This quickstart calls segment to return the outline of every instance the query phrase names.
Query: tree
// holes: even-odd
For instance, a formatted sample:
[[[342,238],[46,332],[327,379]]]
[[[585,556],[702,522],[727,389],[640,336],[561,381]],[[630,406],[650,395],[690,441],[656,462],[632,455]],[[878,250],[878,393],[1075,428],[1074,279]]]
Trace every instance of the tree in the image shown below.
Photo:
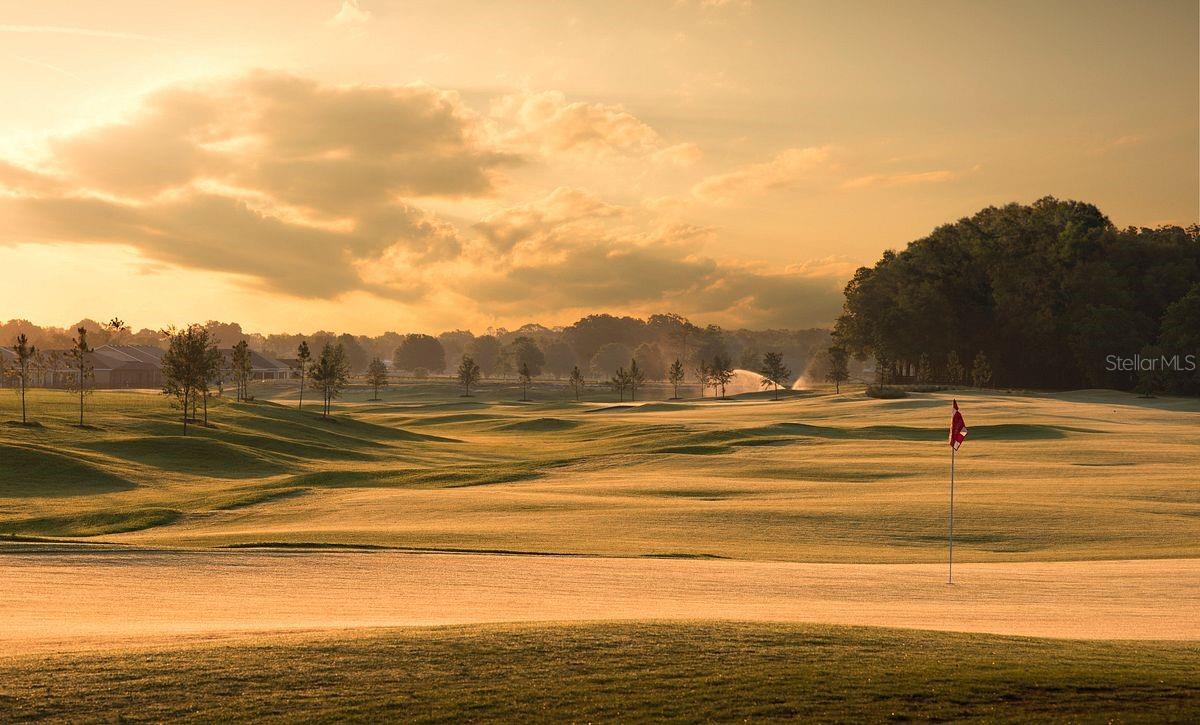
[[[636,348],[633,353],[633,359],[637,360],[639,366],[647,379],[652,380],[660,380],[664,379],[666,371],[664,366],[662,353],[658,345],[651,343],[643,343]]]
[[[489,377],[496,371],[500,356],[501,346],[496,337],[491,335],[484,335],[474,339],[468,347],[470,357],[478,364],[483,377]]]
[[[350,373],[350,368],[345,349],[341,341],[337,345],[327,342],[323,347],[320,355],[313,365],[310,377],[317,388],[322,392],[323,400],[322,417],[328,418],[332,401],[338,397],[348,382]]]
[[[545,370],[557,378],[567,377],[577,365],[578,360],[574,350],[566,343],[560,340],[550,343],[545,349]]]
[[[705,391],[712,385],[712,372],[708,363],[702,360],[698,365],[695,372],[701,387],[702,399],[705,395]]]
[[[482,376],[481,368],[470,355],[463,355],[457,373],[458,382],[464,387],[464,397],[470,397],[470,392],[471,386],[480,380]]]
[[[368,365],[367,376],[368,383],[372,385],[374,390],[374,395],[373,400],[379,400],[379,388],[388,386],[388,373],[387,368],[383,361],[377,357],[372,359]]]
[[[519,380],[522,387],[522,401],[528,401],[527,393],[528,387],[532,380],[533,374],[528,363],[522,362],[519,371]]]
[[[962,383],[965,376],[965,369],[960,361],[957,351],[952,349],[948,354],[945,375],[947,382],[953,385],[958,385]]]
[[[761,383],[762,387],[774,386],[774,399],[779,400],[778,392],[779,388],[786,385],[791,376],[791,371],[783,362],[782,354],[778,352],[766,352],[763,357],[760,373],[763,377]]]
[[[623,367],[624,363],[632,358],[632,352],[627,345],[613,342],[602,345],[590,359],[590,366],[593,372],[601,378],[614,375],[618,369]]]
[[[973,362],[971,375],[973,386],[980,388],[986,387],[990,384],[992,377],[992,369],[983,351],[980,351],[975,357]]]
[[[27,422],[26,413],[26,390],[32,361],[37,351],[36,347],[29,345],[27,335],[21,332],[16,338],[12,349],[16,355],[16,368],[15,373],[19,380],[21,401],[22,421],[23,425]]]
[[[631,397],[631,401],[636,401],[636,395],[637,389],[643,385],[645,381],[645,374],[639,366],[636,359],[632,359],[630,367],[627,373],[627,386],[630,392]]]
[[[619,402],[623,402],[623,396],[629,384],[629,379],[628,372],[622,367],[618,367],[607,383],[619,396]]]
[[[118,317],[112,317],[109,322],[103,324],[103,330],[105,334],[106,344],[113,345],[118,345],[123,344],[125,337],[130,333],[130,329],[128,325]]]
[[[1169,382],[1169,374],[1164,362],[1165,357],[1162,349],[1156,346],[1147,346],[1140,351],[1141,364],[1137,372],[1137,381],[1135,389],[1141,397],[1149,398],[1154,397],[1155,393],[1166,389]]]
[[[532,338],[525,336],[519,336],[512,341],[509,346],[509,353],[511,357],[512,363],[521,376],[527,371],[531,378],[539,376],[545,363],[545,355]]]
[[[569,381],[574,390],[576,402],[579,401],[581,392],[586,384],[584,377],[578,366],[574,366],[570,373]]]
[[[829,364],[829,369],[826,375],[826,380],[835,384],[835,394],[840,394],[840,384],[849,380],[848,361],[848,354],[845,348],[840,346],[835,346],[829,348],[827,352]]]
[[[179,330],[167,329],[168,347],[163,357],[162,368],[164,382],[163,393],[176,397],[182,410],[184,435],[187,435],[189,422],[194,418],[198,397],[205,397],[205,417],[207,412],[206,405],[209,382],[219,372],[222,359],[214,338],[207,327],[199,324],[193,324]]]
[[[79,427],[84,426],[84,399],[91,389],[88,383],[94,378],[93,365],[89,356],[93,351],[87,340],[87,329],[81,326],[77,331],[77,336],[72,340],[73,344],[68,353],[71,361],[71,368],[74,373],[71,378],[70,386],[79,396]]]
[[[397,369],[412,372],[421,368],[438,374],[445,370],[445,348],[440,340],[429,335],[421,334],[407,334],[393,354],[393,367]]]
[[[679,386],[684,382],[684,367],[682,361],[677,357],[668,369],[668,379],[673,387],[673,399],[679,399]]]
[[[355,336],[347,333],[338,336],[337,341],[343,348],[343,356],[348,369],[348,373],[357,374],[365,371],[370,359],[370,355]]]
[[[929,384],[934,382],[934,375],[931,363],[927,353],[921,353],[917,366],[916,378],[918,383],[925,384]]]
[[[230,361],[232,374],[236,384],[236,401],[242,401],[246,399],[249,379],[252,367],[251,356],[247,342],[243,339],[233,347]]]
[[[725,398],[726,387],[733,377],[733,369],[732,364],[728,356],[724,354],[719,354],[713,358],[709,370],[715,393],[718,386],[720,387],[721,398]]]
[[[304,391],[304,386],[312,356],[307,341],[302,340],[297,349],[297,359],[300,376],[299,398],[298,409],[302,411]]]

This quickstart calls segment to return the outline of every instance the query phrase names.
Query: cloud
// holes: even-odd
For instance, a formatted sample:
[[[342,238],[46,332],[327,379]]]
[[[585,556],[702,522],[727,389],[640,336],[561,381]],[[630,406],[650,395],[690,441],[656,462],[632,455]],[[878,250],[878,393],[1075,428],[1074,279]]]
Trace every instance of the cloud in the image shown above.
[[[859,189],[873,187],[894,187],[918,184],[939,183],[953,180],[961,176],[958,172],[947,170],[930,170],[932,171],[886,174],[871,174],[860,176],[845,181],[840,185],[845,189]]]
[[[502,134],[505,141],[519,149],[545,154],[568,151],[651,153],[661,148],[662,140],[655,130],[619,105],[568,100],[561,91],[552,91],[524,92],[503,96],[492,104],[491,117],[509,129]]]
[[[331,25],[347,27],[361,26],[369,22],[372,18],[372,12],[361,9],[358,0],[343,0],[339,10],[329,21]]]
[[[458,279],[459,288],[483,310],[494,315],[511,316],[621,308],[645,313],[668,308],[738,324],[805,325],[828,324],[840,308],[843,279],[833,273],[834,260],[823,260],[810,269],[801,267],[782,269],[722,262],[701,252],[717,230],[660,217],[650,209],[615,206],[577,189],[560,188],[541,199],[497,212],[475,226],[487,244],[486,261]],[[854,268],[841,263],[841,270]]]
[[[302,298],[349,299],[358,292],[473,318],[613,309],[644,313],[670,308],[728,322],[785,325],[828,323],[840,304],[840,285],[825,265],[785,268],[722,261],[704,252],[719,231],[684,219],[692,206],[677,197],[624,206],[572,185],[552,186],[536,197],[495,203],[506,170],[557,153],[619,154],[623,163],[688,165],[702,156],[689,142],[667,145],[655,131],[619,106],[569,101],[560,93],[510,95],[484,117],[465,105],[457,94],[425,86],[330,86],[292,75],[259,72],[232,78],[171,86],[148,95],[130,116],[50,140],[39,164],[23,166],[0,160],[0,214],[10,230],[0,244],[116,244],[136,249],[149,265],[170,265],[233,275],[244,286]],[[707,189],[718,195],[789,184],[810,166],[828,165],[831,151],[820,149],[786,151],[770,162],[708,180]],[[443,209],[490,208],[481,218],[450,223],[420,206]]]
[[[409,203],[411,198],[487,196],[493,192],[493,177],[499,168],[520,162],[516,156],[494,149],[478,117],[454,94],[425,86],[333,87],[290,75],[257,73],[203,84],[171,86],[149,95],[129,118],[50,140],[44,164],[35,169],[0,161],[0,202],[18,234],[44,242],[121,243],[134,247],[151,260],[235,274],[259,287],[298,296],[332,297],[354,289],[370,289],[379,294],[414,294],[413,274],[391,289],[364,280],[361,270],[374,264],[420,264],[456,258],[462,251],[457,229]]]
[[[116,31],[111,31],[69,26],[26,25],[0,24],[0,33],[41,34],[60,34],[102,38],[121,39],[160,42],[158,38],[141,34]]]
[[[808,179],[815,172],[829,168],[837,151],[835,147],[827,145],[784,149],[768,162],[747,165],[726,173],[707,177],[695,185],[692,190],[693,195],[702,200],[718,203],[727,203],[740,196],[778,189],[790,188]]]

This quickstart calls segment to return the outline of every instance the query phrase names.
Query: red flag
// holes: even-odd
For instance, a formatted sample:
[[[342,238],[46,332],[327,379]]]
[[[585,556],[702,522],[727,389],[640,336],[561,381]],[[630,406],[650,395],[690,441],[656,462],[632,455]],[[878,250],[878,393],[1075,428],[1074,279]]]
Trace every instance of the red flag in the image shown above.
[[[953,450],[957,451],[968,433],[962,414],[961,415],[956,399],[953,403],[954,414],[953,414],[949,437],[949,442]]]

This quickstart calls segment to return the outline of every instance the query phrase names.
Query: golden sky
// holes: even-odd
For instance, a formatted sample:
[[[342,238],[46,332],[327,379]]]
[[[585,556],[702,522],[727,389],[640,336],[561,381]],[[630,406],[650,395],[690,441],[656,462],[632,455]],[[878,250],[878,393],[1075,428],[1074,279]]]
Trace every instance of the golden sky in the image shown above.
[[[370,0],[119,1],[50,0],[0,5],[0,270],[0,316],[63,326],[83,317],[122,317],[140,328],[222,318],[261,331],[343,330],[364,333],[566,323],[589,311],[643,314],[668,310],[724,325],[801,327],[829,323],[840,306],[840,289],[854,268],[984,206],[1051,195],[1094,202],[1120,226],[1200,221],[1200,12],[1195,2],[819,2],[748,0],[493,2]]]

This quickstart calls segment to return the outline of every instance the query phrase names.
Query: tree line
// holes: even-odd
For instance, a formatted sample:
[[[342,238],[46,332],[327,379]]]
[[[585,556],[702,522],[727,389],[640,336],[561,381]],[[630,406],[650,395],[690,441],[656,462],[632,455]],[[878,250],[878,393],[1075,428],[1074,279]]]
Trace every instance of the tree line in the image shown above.
[[[970,217],[942,226],[898,252],[888,250],[874,266],[860,268],[846,286],[844,311],[835,324],[833,354],[855,356],[873,361],[878,382],[919,382],[1058,389],[1092,387],[1200,393],[1200,260],[1200,226],[1118,229],[1094,205],[1046,197],[1031,204],[987,208]],[[1146,359],[1158,362],[1151,371],[1144,370]]]

